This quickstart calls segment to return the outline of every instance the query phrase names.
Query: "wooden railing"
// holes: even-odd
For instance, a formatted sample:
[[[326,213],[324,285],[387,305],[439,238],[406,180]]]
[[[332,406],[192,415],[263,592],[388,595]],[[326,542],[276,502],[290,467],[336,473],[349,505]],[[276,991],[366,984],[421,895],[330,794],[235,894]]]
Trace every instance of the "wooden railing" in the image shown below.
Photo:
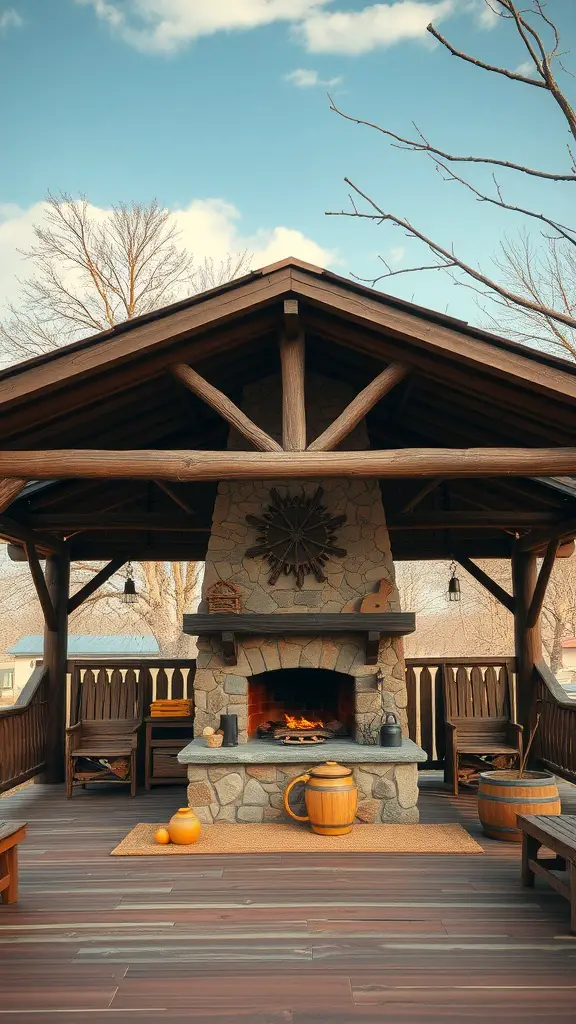
[[[535,699],[533,705],[533,719],[538,712],[540,719],[535,738],[535,749],[536,755],[541,764],[559,776],[576,784],[576,700],[571,700],[546,664],[542,662],[537,665],[535,672]]]
[[[141,661],[103,658],[99,659],[68,660],[68,710],[67,719],[72,725],[81,718],[92,719],[134,717],[146,714],[151,701],[156,699],[188,697],[193,698],[193,683],[195,672],[195,661],[190,659],[158,659]]]
[[[427,752],[428,760],[422,768],[440,768],[444,766],[445,754],[445,725],[444,682],[448,675],[454,674],[459,681],[468,682],[471,690],[503,672],[508,673],[513,701],[515,689],[515,671],[516,663],[514,658],[428,658],[406,659],[406,679],[408,700],[407,709],[409,736]]]
[[[49,709],[48,696],[48,671],[39,665],[33,672],[28,682],[13,705],[0,710],[0,792],[6,791],[39,774],[46,769],[46,750]]]

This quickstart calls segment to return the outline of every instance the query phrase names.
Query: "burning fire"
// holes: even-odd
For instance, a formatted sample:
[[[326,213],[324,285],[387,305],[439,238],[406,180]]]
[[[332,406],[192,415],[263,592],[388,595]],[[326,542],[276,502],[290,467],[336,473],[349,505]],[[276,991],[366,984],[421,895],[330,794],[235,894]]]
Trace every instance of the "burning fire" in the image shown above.
[[[319,720],[310,721],[303,717],[297,718],[284,713],[284,717],[288,728],[298,730],[311,729],[323,726],[323,721]]]

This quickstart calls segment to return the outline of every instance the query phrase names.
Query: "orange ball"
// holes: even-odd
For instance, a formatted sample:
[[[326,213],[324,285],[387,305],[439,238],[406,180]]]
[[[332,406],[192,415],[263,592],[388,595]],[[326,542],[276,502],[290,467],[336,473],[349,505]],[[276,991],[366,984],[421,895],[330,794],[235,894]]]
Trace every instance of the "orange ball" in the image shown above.
[[[167,829],[161,826],[155,833],[155,841],[160,844],[163,845],[170,843],[170,837],[169,833]]]

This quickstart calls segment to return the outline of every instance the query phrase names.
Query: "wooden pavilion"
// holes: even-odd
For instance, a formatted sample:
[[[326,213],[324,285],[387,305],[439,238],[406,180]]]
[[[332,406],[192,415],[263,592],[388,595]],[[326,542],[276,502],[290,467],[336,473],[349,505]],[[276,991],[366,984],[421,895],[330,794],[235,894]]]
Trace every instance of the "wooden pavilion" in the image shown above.
[[[62,780],[68,616],[127,560],[202,560],[205,556],[218,480],[299,480],[353,476],[379,480],[395,560],[455,558],[515,616],[519,719],[526,725],[536,684],[535,668],[541,661],[539,617],[549,577],[557,554],[570,553],[576,523],[576,366],[468,326],[463,322],[358,285],[319,268],[290,259],[0,373],[0,535],[10,543],[11,557],[28,560],[46,622],[44,663],[49,712],[45,740],[46,782]],[[353,385],[357,395],[318,438],[307,433],[304,398],[306,375],[315,372]],[[282,379],[282,438],[278,442],[238,408],[243,387],[275,373]],[[472,561],[492,558],[511,559],[514,591],[508,594]],[[79,593],[69,595],[69,562],[108,562]],[[364,418],[371,446],[358,452],[339,447]],[[244,437],[246,451],[226,449],[230,424]],[[10,716],[1,712],[4,743],[9,741]]]

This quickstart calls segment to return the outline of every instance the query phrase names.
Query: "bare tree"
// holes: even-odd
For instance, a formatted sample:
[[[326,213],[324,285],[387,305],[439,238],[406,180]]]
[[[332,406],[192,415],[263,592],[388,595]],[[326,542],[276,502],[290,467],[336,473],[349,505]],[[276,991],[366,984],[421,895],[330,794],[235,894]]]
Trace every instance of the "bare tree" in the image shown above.
[[[196,265],[192,254],[180,244],[178,231],[171,214],[155,200],[148,203],[118,203],[105,213],[93,207],[84,195],[77,199],[66,193],[48,194],[44,221],[34,227],[35,244],[24,254],[33,268],[32,276],[21,282],[21,291],[17,303],[9,307],[9,317],[0,327],[0,344],[11,358],[21,359],[40,354],[80,337],[106,330],[121,322],[152,311],[181,297],[220,284],[249,270],[250,258],[246,252],[228,256],[221,263],[208,258]]]
[[[249,271],[251,258],[246,252],[228,255],[221,263],[209,257],[196,264],[192,255],[179,243],[178,232],[170,213],[155,200],[149,203],[119,203],[105,214],[93,207],[85,196],[76,199],[66,193],[48,195],[45,221],[34,228],[35,244],[26,254],[33,268],[32,276],[21,284],[19,303],[11,308],[9,320],[0,326],[0,344],[12,358],[23,359],[44,353],[82,336],[108,329],[121,322],[149,312],[186,295],[214,287]],[[154,631],[165,654],[175,656],[189,653],[191,640],[182,633],[182,613],[196,598],[201,568],[196,563],[154,562],[141,564],[138,605],[129,611],[119,600],[124,580],[121,572],[76,613],[79,621],[99,604],[96,622],[113,621],[115,629],[108,627],[107,632],[116,632],[135,622],[134,612]],[[4,596],[9,605],[25,607],[35,596],[28,577],[18,577],[16,590]],[[75,566],[74,579],[84,583],[95,567]]]
[[[528,233],[522,232],[517,239],[507,239],[500,245],[500,254],[494,261],[500,273],[500,280],[513,291],[519,291],[544,306],[561,308],[567,315],[576,316],[576,249],[560,238],[546,237],[539,248]],[[576,360],[576,330],[531,310],[522,309],[507,299],[493,299],[494,311],[484,308],[488,326],[500,333],[504,324],[508,336],[523,343],[541,346],[552,352]]]
[[[408,237],[421,241],[434,256],[432,264],[395,270],[380,256],[385,271],[370,280],[372,284],[399,274],[427,270],[446,270],[457,283],[466,283],[480,294],[495,299],[509,309],[525,315],[519,330],[530,335],[533,330],[540,340],[560,346],[571,356],[576,318],[573,297],[573,276],[576,230],[551,214],[515,203],[499,182],[496,173],[521,175],[544,187],[547,182],[562,183],[555,188],[576,184],[576,161],[571,147],[576,139],[576,113],[557,77],[564,72],[559,31],[540,0],[532,0],[528,8],[520,8],[515,0],[484,0],[489,8],[510,26],[525,50],[527,71],[522,64],[516,71],[483,61],[456,48],[430,24],[427,30],[451,55],[466,63],[491,74],[502,76],[527,88],[543,90],[561,113],[568,136],[566,148],[567,166],[556,170],[544,170],[496,157],[458,154],[432,143],[417,126],[411,135],[400,134],[382,125],[345,113],[330,99],[331,109],[347,120],[380,132],[396,148],[426,155],[444,180],[464,188],[477,201],[491,205],[509,214],[521,216],[525,222],[538,226],[549,248],[550,274],[542,275],[543,263],[533,282],[526,268],[525,252],[521,260],[511,243],[504,243],[502,278],[474,266],[462,257],[449,242],[444,243],[432,238],[409,220],[391,211],[350,179],[344,179],[350,188],[350,209],[329,214],[370,220],[379,225],[389,223],[402,229]],[[462,165],[492,168],[492,185],[490,190],[480,187],[456,170]]]

